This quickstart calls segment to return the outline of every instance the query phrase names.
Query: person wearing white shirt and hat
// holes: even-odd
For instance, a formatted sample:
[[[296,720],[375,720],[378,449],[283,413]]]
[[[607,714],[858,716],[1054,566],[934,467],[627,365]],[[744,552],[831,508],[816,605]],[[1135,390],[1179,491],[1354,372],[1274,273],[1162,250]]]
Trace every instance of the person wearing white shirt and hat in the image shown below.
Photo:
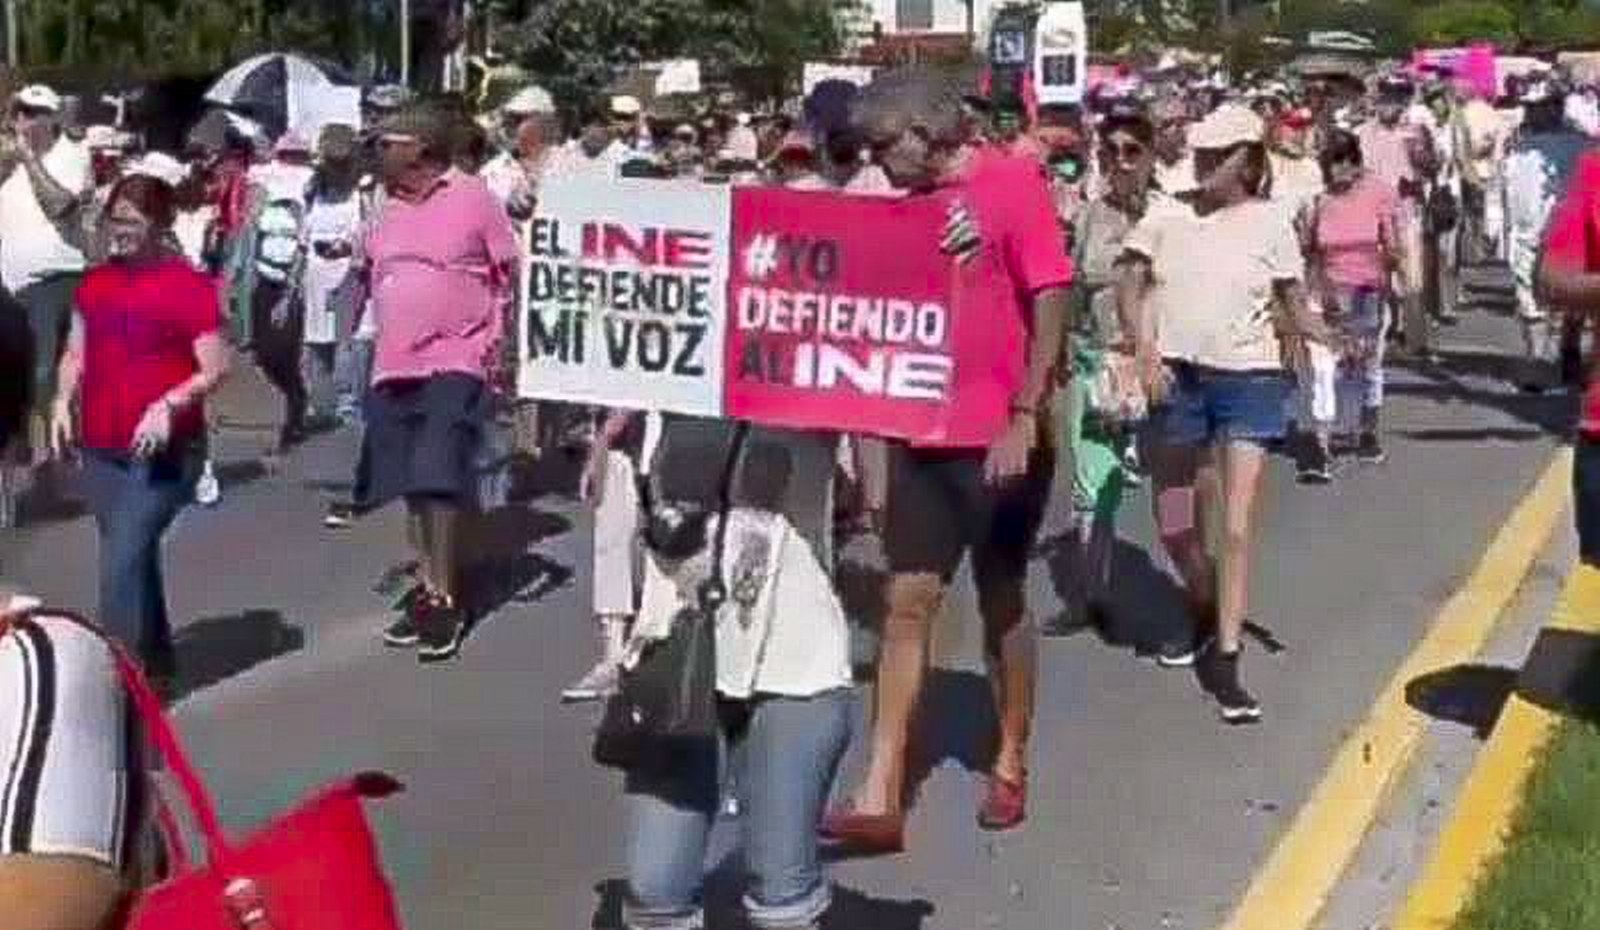
[[[71,312],[73,298],[86,264],[81,214],[92,190],[91,161],[87,148],[66,138],[61,127],[62,98],[53,90],[39,83],[22,88],[12,99],[10,130],[0,143],[0,282],[25,307],[35,345],[34,395],[35,409],[28,438],[32,447],[31,465],[42,462],[45,445],[43,429],[55,386],[55,372]],[[21,477],[7,465],[0,465],[0,496],[11,496]]]
[[[559,137],[559,122],[553,97],[541,87],[529,85],[510,99],[498,109],[496,144],[500,152],[484,166],[480,174],[493,193],[504,204],[514,220],[524,220],[531,216],[544,164]]]
[[[1241,684],[1239,666],[1250,584],[1255,501],[1266,466],[1266,444],[1284,437],[1289,383],[1281,339],[1328,344],[1327,326],[1306,301],[1301,243],[1285,210],[1265,197],[1270,172],[1261,118],[1242,105],[1226,104],[1190,128],[1197,187],[1190,201],[1154,205],[1125,237],[1120,299],[1135,327],[1136,354],[1152,404],[1150,431],[1156,519],[1164,546],[1184,581],[1194,634],[1162,648],[1157,660],[1168,666],[1198,664],[1199,678],[1229,724],[1260,720],[1261,706]],[[1202,531],[1201,513],[1216,513],[1226,530],[1214,556]]]

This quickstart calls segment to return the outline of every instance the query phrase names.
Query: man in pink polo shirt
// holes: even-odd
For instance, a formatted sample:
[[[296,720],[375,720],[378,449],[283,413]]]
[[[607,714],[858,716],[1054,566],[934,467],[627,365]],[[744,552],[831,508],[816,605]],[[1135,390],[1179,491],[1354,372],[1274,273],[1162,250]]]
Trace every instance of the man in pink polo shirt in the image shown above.
[[[461,520],[477,499],[472,464],[490,407],[487,366],[503,332],[502,311],[518,250],[507,214],[482,180],[451,167],[451,115],[418,104],[380,127],[381,174],[389,200],[367,233],[362,248],[377,329],[371,391],[368,397],[363,448],[364,506],[377,507],[399,496],[408,509],[408,540],[416,550],[420,568],[418,585],[403,601],[403,615],[385,631],[385,642],[396,647],[418,646],[423,662],[448,659],[459,651],[463,627],[459,548]]]
[[[947,585],[970,552],[985,630],[986,655],[997,701],[1001,737],[977,820],[985,830],[1017,828],[1025,819],[1027,742],[1033,707],[1036,634],[1027,617],[1024,591],[1029,555],[1043,516],[1053,468],[1051,449],[1042,436],[1041,419],[1061,351],[1072,275],[1047,181],[1039,162],[972,144],[960,86],[930,72],[911,71],[886,75],[864,90],[855,112],[877,164],[898,188],[945,201],[950,219],[943,242],[959,299],[957,338],[987,359],[956,371],[959,392],[974,400],[970,414],[954,424],[938,447],[891,444],[884,544],[889,564],[888,608],[877,672],[871,762],[849,809],[829,815],[823,832],[860,850],[893,851],[903,847],[906,753],[909,731],[928,665],[931,627]]]

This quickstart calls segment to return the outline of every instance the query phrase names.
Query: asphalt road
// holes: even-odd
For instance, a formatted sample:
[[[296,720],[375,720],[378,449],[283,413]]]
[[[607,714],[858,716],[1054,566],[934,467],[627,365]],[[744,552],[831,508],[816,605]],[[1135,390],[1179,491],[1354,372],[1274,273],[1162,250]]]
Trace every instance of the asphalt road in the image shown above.
[[[911,824],[909,854],[834,864],[841,899],[829,926],[849,930],[1075,930],[1208,928],[1224,917],[1340,742],[1538,473],[1566,428],[1570,398],[1520,396],[1500,379],[1513,330],[1504,318],[1475,312],[1441,335],[1442,363],[1392,371],[1387,466],[1346,468],[1331,488],[1298,488],[1287,461],[1275,461],[1264,500],[1253,617],[1288,648],[1275,657],[1253,648],[1245,670],[1268,715],[1259,728],[1224,729],[1189,673],[1157,670],[1127,646],[1084,633],[1044,644],[1029,826],[1004,837],[980,834],[972,823],[988,726],[973,603],[965,583],[952,599],[938,636],[941,671],[932,682],[927,749],[934,755]],[[323,436],[270,474],[253,465],[270,432],[274,409],[255,378],[240,378],[222,405],[227,483],[221,507],[186,512],[167,545],[168,585],[193,693],[180,707],[181,726],[232,822],[242,828],[322,782],[349,771],[379,767],[401,776],[410,790],[374,811],[409,926],[415,930],[543,930],[615,926],[623,856],[618,779],[588,762],[588,737],[598,711],[559,705],[558,691],[594,657],[588,612],[590,520],[580,507],[554,493],[499,514],[484,548],[505,604],[480,629],[456,663],[427,669],[377,643],[385,605],[370,586],[402,553],[399,513],[389,510],[339,533],[319,526],[326,493],[349,477],[351,437]],[[0,574],[61,605],[93,608],[93,529],[81,516],[38,523],[0,538]],[[1148,500],[1141,493],[1126,507],[1118,570],[1119,640],[1151,640],[1176,616],[1163,558],[1152,553]],[[738,873],[730,819],[711,860],[712,927],[733,927]],[[848,576],[869,625],[875,576],[870,547],[854,546]],[[1052,562],[1041,557],[1033,572],[1034,605],[1043,617],[1058,610]],[[860,761],[853,750],[845,780],[852,783]]]

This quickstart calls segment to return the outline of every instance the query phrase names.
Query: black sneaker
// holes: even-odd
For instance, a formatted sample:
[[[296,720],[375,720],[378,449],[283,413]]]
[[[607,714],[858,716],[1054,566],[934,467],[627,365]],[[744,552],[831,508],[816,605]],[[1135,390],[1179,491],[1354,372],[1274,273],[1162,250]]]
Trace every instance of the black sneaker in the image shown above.
[[[411,648],[418,645],[420,638],[419,630],[414,619],[408,613],[401,616],[384,631],[383,640],[386,645],[395,648]]]
[[[1191,607],[1189,614],[1193,628],[1187,636],[1166,641],[1155,648],[1154,659],[1158,665],[1165,668],[1183,668],[1193,666],[1197,657],[1214,640],[1217,622],[1215,608],[1206,608],[1202,611]]]
[[[1375,465],[1384,463],[1387,458],[1386,453],[1377,434],[1372,432],[1363,432],[1359,437],[1356,450],[1356,457],[1362,463]]]
[[[1333,480],[1331,451],[1328,445],[1320,439],[1308,437],[1299,463],[1297,476],[1300,483],[1323,485],[1330,484]]]
[[[426,664],[446,661],[455,657],[461,649],[465,631],[465,626],[461,611],[456,607],[432,598],[420,604],[416,614],[416,620],[420,635],[418,654],[419,661]]]
[[[1258,702],[1242,685],[1239,672],[1240,652],[1226,653],[1213,646],[1206,649],[1198,660],[1198,673],[1203,688],[1217,701],[1222,718],[1226,723],[1238,725],[1258,722],[1262,716],[1262,710]]]

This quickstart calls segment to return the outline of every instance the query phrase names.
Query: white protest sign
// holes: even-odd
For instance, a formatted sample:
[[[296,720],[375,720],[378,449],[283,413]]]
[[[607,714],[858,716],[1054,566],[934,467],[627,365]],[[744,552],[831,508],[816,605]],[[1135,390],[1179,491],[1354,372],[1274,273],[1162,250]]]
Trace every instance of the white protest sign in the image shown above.
[[[657,63],[660,71],[655,80],[654,91],[657,96],[665,96],[673,94],[695,94],[701,91],[701,73],[700,62],[695,59],[675,59]]]
[[[876,71],[872,66],[840,64],[824,62],[806,62],[803,67],[802,81],[804,94],[809,95],[818,84],[826,80],[840,80],[863,87],[871,83]]]
[[[723,403],[723,368],[732,194],[728,187],[677,181],[554,179],[541,186],[537,215],[526,225],[519,320],[519,395],[633,409],[645,408],[704,416],[721,416]]]

